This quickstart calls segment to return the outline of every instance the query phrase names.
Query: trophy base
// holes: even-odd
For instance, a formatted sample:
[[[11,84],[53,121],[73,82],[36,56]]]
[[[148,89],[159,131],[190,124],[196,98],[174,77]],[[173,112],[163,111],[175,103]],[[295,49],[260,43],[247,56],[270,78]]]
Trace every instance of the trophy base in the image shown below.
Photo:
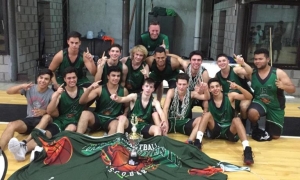
[[[129,161],[128,162],[129,165],[138,165],[139,164],[138,159],[138,157],[130,157]]]

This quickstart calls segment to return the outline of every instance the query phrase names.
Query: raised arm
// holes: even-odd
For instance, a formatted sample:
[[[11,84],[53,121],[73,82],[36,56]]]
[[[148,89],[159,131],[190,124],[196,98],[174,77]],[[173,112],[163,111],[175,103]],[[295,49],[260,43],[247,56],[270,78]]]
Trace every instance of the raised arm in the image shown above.
[[[173,70],[177,69],[180,70],[184,70],[179,61],[178,58],[172,57],[171,58],[171,65]]]
[[[118,103],[128,103],[132,101],[135,101],[137,97],[137,94],[136,93],[132,93],[126,96],[122,97],[121,97],[116,94],[112,94],[110,97],[112,100]]]
[[[55,114],[56,110],[57,110],[57,106],[58,106],[61,95],[64,91],[63,86],[65,84],[60,85],[57,89],[57,91],[55,91],[52,95],[51,101],[50,102],[47,107],[47,114],[51,114],[49,115]]]
[[[234,56],[236,60],[236,62],[241,66],[238,66],[234,67],[234,72],[241,77],[242,76],[244,76],[246,79],[251,80],[251,76],[253,72],[253,69],[244,61],[243,57],[234,54]]]
[[[95,63],[93,59],[93,56],[89,53],[89,49],[87,47],[87,52],[84,52],[83,58],[86,69],[87,68],[91,75],[95,76],[95,75],[97,71],[97,67],[96,69]]]
[[[32,83],[27,83],[29,84],[24,84],[18,85],[11,87],[9,89],[8,88],[6,92],[8,93],[6,94],[21,94],[23,90],[26,91],[30,89],[34,84]]]
[[[279,69],[277,69],[276,74],[277,74],[277,78],[275,83],[278,88],[281,89],[290,94],[295,93],[296,90],[294,85],[289,77],[283,70]]]
[[[176,58],[179,63],[181,67],[180,69],[182,69],[185,73],[187,69],[187,68],[190,63],[190,60],[185,60],[183,59],[179,56],[175,54],[168,54],[168,56],[175,58]]]
[[[57,89],[60,85],[57,83],[56,76],[55,72],[58,67],[59,67],[63,60],[63,50],[62,50],[58,52],[53,58],[49,66],[49,69],[53,72],[52,83],[55,89]]]
[[[150,67],[148,68],[151,68],[151,66],[154,60],[154,57],[152,56],[150,56],[146,58],[145,60],[146,64]]]
[[[127,76],[128,72],[128,68],[125,63],[124,65],[123,63],[122,70],[122,77],[121,86],[125,87]]]
[[[229,81],[227,82],[230,83],[230,89],[235,89],[239,90],[242,94],[235,92],[229,93],[228,95],[232,103],[235,100],[252,100],[253,97],[251,93],[242,87],[233,82]]]
[[[79,100],[79,104],[86,104],[91,101],[95,99],[96,97],[101,95],[102,90],[102,86],[99,86],[99,83],[102,81],[97,81],[95,82],[87,88],[86,89],[82,95]]]
[[[105,55],[105,51],[104,51],[102,56],[97,62],[97,72],[96,72],[94,80],[97,81],[102,80],[103,69],[107,61],[107,57]]]

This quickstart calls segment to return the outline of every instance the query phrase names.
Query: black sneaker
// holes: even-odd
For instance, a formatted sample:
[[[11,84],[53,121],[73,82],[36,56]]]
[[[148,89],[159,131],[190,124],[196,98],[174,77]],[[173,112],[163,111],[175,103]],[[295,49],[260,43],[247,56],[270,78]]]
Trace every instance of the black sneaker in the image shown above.
[[[202,144],[199,139],[195,139],[194,144],[194,146],[198,147],[201,151],[202,148]]]
[[[249,165],[250,165],[254,164],[253,155],[253,154],[252,150],[250,146],[247,146],[244,151],[244,164]]]

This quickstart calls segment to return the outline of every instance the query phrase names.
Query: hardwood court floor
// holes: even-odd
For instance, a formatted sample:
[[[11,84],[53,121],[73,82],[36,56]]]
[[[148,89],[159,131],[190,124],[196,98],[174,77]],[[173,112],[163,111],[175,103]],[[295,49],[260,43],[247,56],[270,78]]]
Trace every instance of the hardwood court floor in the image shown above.
[[[278,140],[274,140],[269,142],[257,142],[249,138],[250,144],[253,150],[255,164],[251,166],[251,173],[247,172],[225,172],[228,174],[228,178],[232,180],[297,180],[300,176],[300,138],[283,137]],[[243,159],[242,152],[242,146],[240,142],[234,143],[222,140],[214,140],[204,139],[203,152],[210,156],[211,158],[241,166],[243,165],[242,160]],[[16,162],[11,154],[6,147],[5,151],[9,163],[7,175],[6,179],[18,169],[29,163],[29,159],[30,155],[28,154],[24,162]],[[7,95],[4,91],[0,91],[0,103],[7,104],[26,104],[26,101],[24,97],[20,95]],[[299,104],[295,103],[287,103],[286,116],[290,116],[299,117],[299,110],[298,108]],[[184,142],[187,138],[187,136],[179,134],[169,134],[169,137]],[[24,139],[25,136],[15,133],[15,136],[20,140]],[[5,124],[0,124],[0,135],[6,126]],[[91,134],[97,136],[103,136],[102,132]],[[200,111],[200,109],[195,108],[194,111]]]

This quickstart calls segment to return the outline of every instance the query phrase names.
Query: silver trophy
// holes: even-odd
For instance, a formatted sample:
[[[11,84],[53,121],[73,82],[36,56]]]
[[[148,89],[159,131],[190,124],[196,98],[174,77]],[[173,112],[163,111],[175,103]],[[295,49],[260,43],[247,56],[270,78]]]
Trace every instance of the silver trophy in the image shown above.
[[[128,164],[132,165],[136,165],[139,164],[138,160],[138,156],[137,152],[138,146],[140,142],[143,138],[143,135],[136,133],[137,129],[136,126],[138,123],[138,118],[134,115],[133,114],[131,118],[132,130],[131,128],[132,132],[129,134],[127,134],[127,138],[132,146],[132,150],[130,151],[130,155],[129,159]]]

